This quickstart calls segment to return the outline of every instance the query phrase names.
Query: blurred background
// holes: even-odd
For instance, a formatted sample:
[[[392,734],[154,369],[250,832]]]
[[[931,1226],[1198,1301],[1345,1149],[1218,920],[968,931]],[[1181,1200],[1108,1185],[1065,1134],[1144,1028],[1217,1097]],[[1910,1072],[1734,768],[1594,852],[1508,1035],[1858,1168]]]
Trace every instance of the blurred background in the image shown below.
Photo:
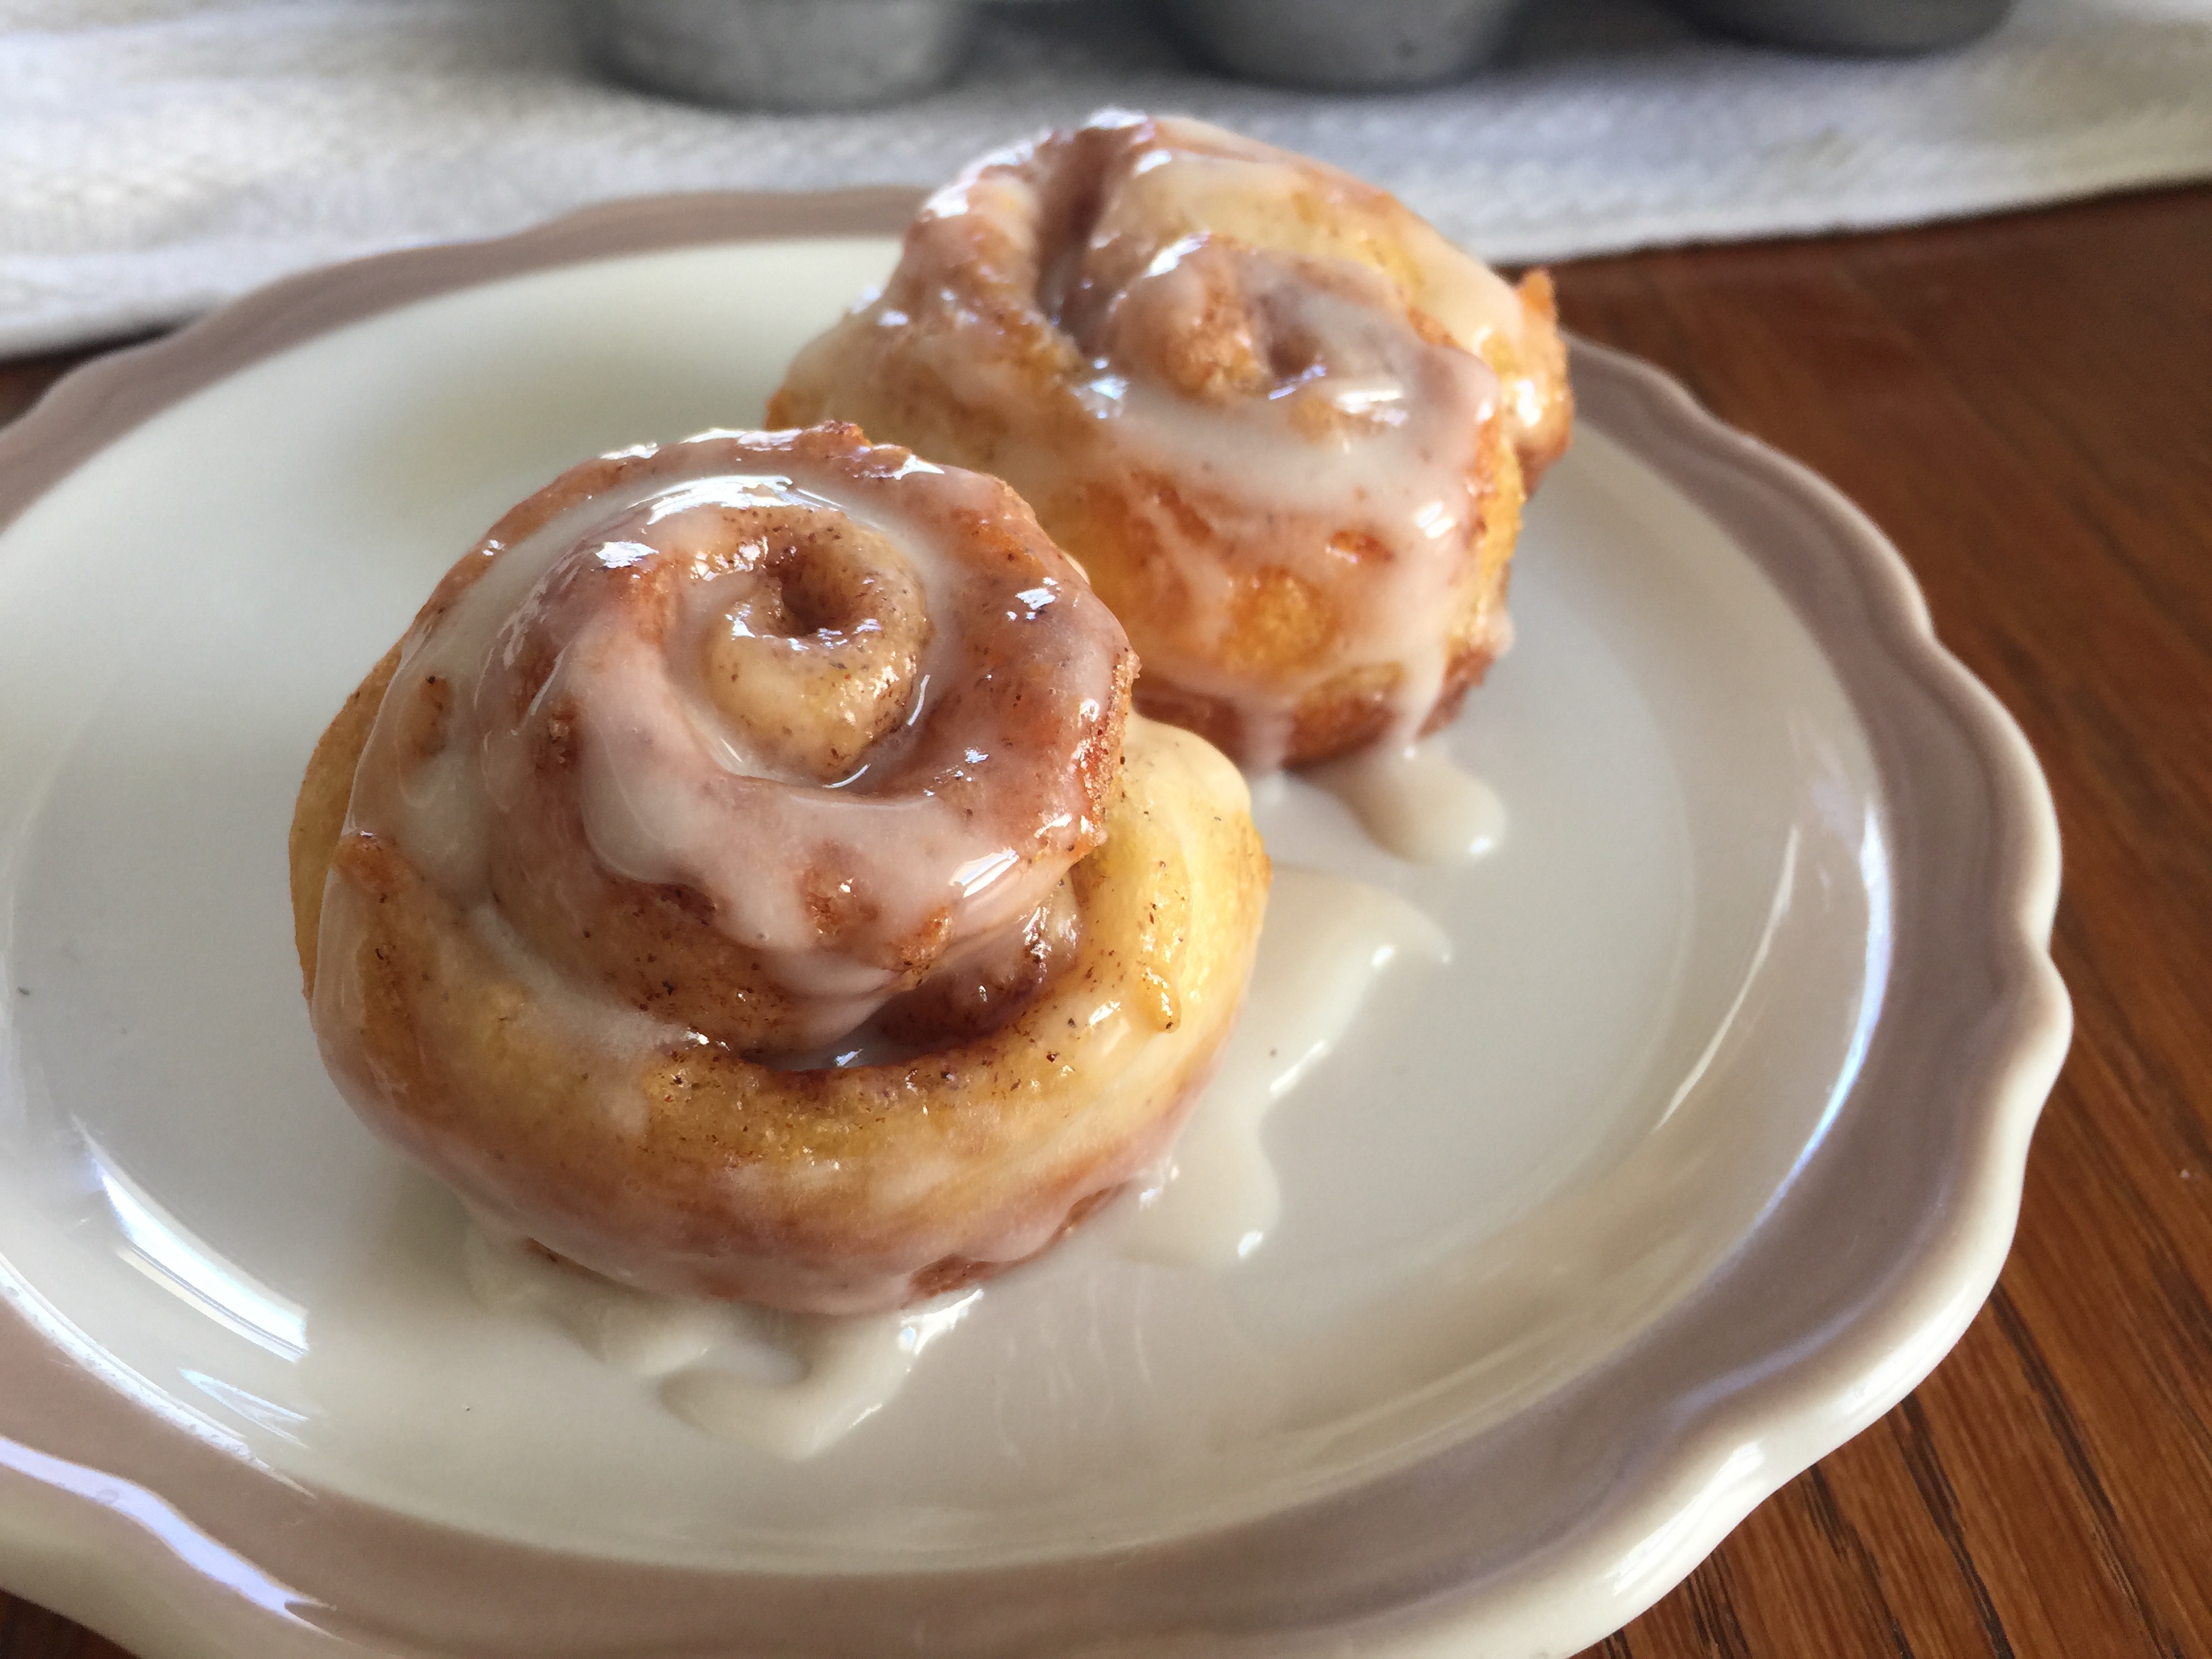
[[[594,201],[667,191],[939,183],[980,151],[1111,105],[1195,115],[1328,160],[1387,186],[1486,258],[1512,263],[1644,247],[1911,224],[2212,174],[2212,4],[2206,0],[0,0],[0,355],[47,351],[169,325],[283,273],[398,246],[509,232]]]
[[[1507,64],[1580,50],[1621,50],[1681,40],[1698,29],[1818,52],[1899,54],[1955,46],[1997,26],[2014,0],[1674,0],[1670,6],[1621,0],[1595,5],[1545,3],[1543,0],[1118,0],[1083,20],[1044,16],[1042,26],[1101,27],[1136,38],[1155,33],[1196,66],[1237,78],[1316,91],[1388,91],[1440,85],[1468,77],[1492,61]],[[1064,0],[580,0],[573,15],[598,61],[612,73],[647,88],[728,106],[798,110],[850,107],[910,98],[954,77],[992,7],[1062,3]]]

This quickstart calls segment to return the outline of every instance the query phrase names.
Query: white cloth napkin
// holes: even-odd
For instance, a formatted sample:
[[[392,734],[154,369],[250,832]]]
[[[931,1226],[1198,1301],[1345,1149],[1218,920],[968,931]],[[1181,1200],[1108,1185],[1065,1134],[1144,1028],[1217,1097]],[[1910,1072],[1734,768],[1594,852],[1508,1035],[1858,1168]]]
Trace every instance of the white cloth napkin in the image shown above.
[[[592,200],[673,190],[938,182],[979,150],[1109,104],[1195,113],[1323,157],[1391,187],[1452,234],[1492,258],[1516,261],[1666,243],[1905,223],[2212,173],[2212,0],[2026,0],[2007,26],[1975,46],[1933,58],[1878,62],[1802,57],[1696,38],[1649,0],[1537,0],[1510,64],[1453,88],[1392,96],[1316,96],[1242,84],[1194,72],[1125,8],[1098,0],[999,9],[957,83],[913,104],[863,114],[769,117],[694,108],[607,84],[583,61],[561,7],[524,0],[0,0],[0,354],[28,352],[172,323],[285,272],[398,245],[506,233]]]

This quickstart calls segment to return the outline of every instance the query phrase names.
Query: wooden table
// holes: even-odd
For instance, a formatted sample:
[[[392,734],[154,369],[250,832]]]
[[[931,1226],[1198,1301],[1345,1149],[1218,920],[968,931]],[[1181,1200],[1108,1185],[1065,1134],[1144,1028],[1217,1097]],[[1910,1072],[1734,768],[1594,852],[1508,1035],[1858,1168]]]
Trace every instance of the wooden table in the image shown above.
[[[1852,495],[1899,543],[1926,590],[1940,635],[2019,719],[2051,777],[2068,861],[2055,948],[2078,1014],[2075,1045],[2035,1141],[2017,1245],[1998,1289],[1957,1351],[1903,1406],[1763,1505],[1681,1588],[1592,1653],[1606,1659],[1900,1659],[2212,1656],[2212,189],[2189,188],[1928,230],[1587,260],[1558,271],[1565,319],[1584,334],[1656,360],[1723,416],[1808,462]],[[0,1659],[113,1659],[119,1649],[42,1609],[0,1595]],[[23,408],[69,360],[0,366],[0,420]]]

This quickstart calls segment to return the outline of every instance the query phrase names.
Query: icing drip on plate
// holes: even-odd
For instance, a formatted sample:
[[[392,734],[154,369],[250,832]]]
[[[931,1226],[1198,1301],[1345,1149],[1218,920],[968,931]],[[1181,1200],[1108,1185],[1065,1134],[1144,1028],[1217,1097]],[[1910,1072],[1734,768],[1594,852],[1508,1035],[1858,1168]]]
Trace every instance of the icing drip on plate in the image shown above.
[[[834,1444],[895,1399],[927,1348],[956,1327],[984,1292],[975,1289],[890,1314],[841,1317],[785,1315],[749,1306],[660,1296],[625,1286],[554,1258],[494,1224],[479,1222],[465,1236],[463,1266],[472,1292],[488,1310],[552,1320],[602,1363],[655,1383],[665,1407],[702,1431],[790,1461],[808,1458]],[[1279,866],[1244,1013],[1212,1081],[1160,1176],[1133,1206],[1121,1240],[1123,1252],[1139,1260],[1209,1271],[1231,1267],[1258,1249],[1279,1215],[1279,1194],[1261,1136],[1267,1115],[1299,1086],[1348,1031],[1379,979],[1401,963],[1440,966],[1450,959],[1451,944],[1435,922],[1407,901],[1367,884],[1302,866]]]
[[[497,1226],[477,1221],[464,1235],[463,1267],[469,1287],[479,1304],[495,1313],[533,1315],[558,1323],[597,1358],[617,1370],[659,1384],[659,1397],[669,1410],[702,1430],[791,1462],[809,1458],[838,1441],[895,1398],[925,1347],[957,1324],[981,1292],[972,1289],[891,1314],[838,1317],[780,1313],[752,1306],[668,1297],[627,1287],[553,1257]]]
[[[1489,785],[1456,763],[1443,742],[1432,739],[1408,745],[1382,744],[1345,758],[1307,769],[1303,775],[1346,805],[1378,845],[1399,858],[1422,864],[1464,863],[1487,854],[1503,840],[1506,828],[1506,809]]]
[[[1383,973],[1401,960],[1441,967],[1451,959],[1451,943],[1436,922],[1403,898],[1366,884],[1310,868],[1278,865],[1246,1009],[1206,1094],[1181,1137],[1161,1180],[1143,1194],[1124,1249],[1137,1259],[1194,1267],[1224,1267],[1253,1254],[1278,1219],[1280,1205],[1276,1177],[1261,1140],[1265,1119],[1342,1040]]]

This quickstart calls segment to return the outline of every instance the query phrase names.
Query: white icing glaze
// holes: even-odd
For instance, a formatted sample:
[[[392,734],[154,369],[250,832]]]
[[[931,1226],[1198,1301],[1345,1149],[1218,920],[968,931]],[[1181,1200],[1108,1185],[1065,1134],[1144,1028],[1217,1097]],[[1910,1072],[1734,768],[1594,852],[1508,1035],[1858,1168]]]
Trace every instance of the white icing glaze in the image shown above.
[[[1382,276],[1356,266],[1316,268],[1316,262],[1194,236],[1164,250],[1108,308],[1091,392],[1128,463],[1176,477],[1182,511],[1139,496],[1136,508],[1188,583],[1199,649],[1149,652],[1146,665],[1181,686],[1243,704],[1254,738],[1248,763],[1277,764],[1298,698],[1328,676],[1360,665],[1398,665],[1391,742],[1405,743],[1435,704],[1448,665],[1447,620],[1467,577],[1480,525],[1480,443],[1499,405],[1498,380],[1477,356],[1424,340],[1407,325],[1401,301]],[[1187,330],[1230,287],[1310,356],[1287,380],[1252,395],[1200,401],[1147,372],[1117,333],[1167,338]],[[1262,550],[1267,564],[1331,596],[1334,624],[1330,649],[1305,678],[1260,694],[1231,665],[1237,591],[1254,574],[1254,552]],[[1346,580],[1346,535],[1370,537],[1382,551],[1359,556],[1358,579]],[[1208,521],[1195,532],[1183,515],[1195,504]]]
[[[1197,1267],[1226,1267],[1258,1249],[1279,1216],[1277,1181],[1261,1140],[1264,1119],[1344,1037],[1382,974],[1395,961],[1449,963],[1451,942],[1432,920],[1401,897],[1364,883],[1302,866],[1277,865],[1256,964],[1240,1024],[1206,1093],[1177,1142],[1166,1172],[1141,1198],[1123,1247],[1139,1259]]]
[[[1161,145],[1140,161],[1130,195],[1151,212],[1178,215],[1190,222],[1260,240],[1317,195],[1329,204],[1333,226],[1349,233],[1346,242],[1382,231],[1401,247],[1419,278],[1409,298],[1439,322],[1459,344],[1474,350],[1494,332],[1518,341],[1525,332],[1526,313],[1511,285],[1381,191],[1339,170],[1188,117],[1163,117],[1152,123]]]
[[[568,1330],[588,1352],[615,1369],[641,1377],[658,1377],[703,1357],[724,1334],[729,1310],[720,1304],[656,1296],[549,1259],[510,1232],[477,1220],[463,1235],[462,1265],[467,1285],[480,1304],[493,1312],[541,1314]]]
[[[895,471],[842,471],[773,436],[712,434],[665,451],[635,451],[615,484],[561,511],[511,546],[487,544],[480,575],[413,630],[357,773],[347,832],[390,841],[458,908],[514,907],[514,881],[499,891],[502,848],[534,891],[515,922],[526,942],[574,970],[607,878],[689,890],[720,934],[751,952],[793,1008],[773,1048],[815,1048],[854,1030],[921,965],[1017,929],[1097,834],[1071,755],[1111,693],[1121,638],[1080,584],[979,556],[958,539],[1008,509],[995,482],[909,460]],[[821,562],[835,556],[867,592],[908,592],[903,605],[761,641],[746,621],[771,559]],[[789,709],[821,710],[823,689],[853,708],[858,732],[833,732],[860,763],[826,785],[791,774]],[[572,775],[584,846],[564,846],[547,779]],[[709,684],[705,668],[750,648],[746,674]],[[1017,658],[1009,629],[1042,644],[1036,661]],[[916,649],[886,651],[885,635],[903,626]],[[343,908],[325,948],[348,947]],[[533,930],[533,908],[559,938]]]
[[[1195,223],[1262,243],[1290,216],[1351,257],[1366,257],[1362,242],[1386,242],[1395,249],[1408,302],[1439,324],[1456,345],[1480,354],[1499,336],[1518,349],[1529,341],[1528,313],[1513,286],[1385,192],[1322,162],[1297,157],[1217,126],[1184,118],[1164,117],[1152,122],[1164,148],[1152,154],[1164,158],[1142,169],[1137,185],[1163,207]],[[1556,392],[1533,366],[1523,365],[1504,386],[1507,413],[1517,437],[1543,423]],[[1300,208],[1317,198],[1328,204],[1326,215]],[[1129,116],[1122,125],[1139,125],[1144,118]]]
[[[1378,845],[1399,857],[1417,863],[1437,864],[1469,861],[1492,851],[1504,836],[1507,819],[1504,805],[1485,781],[1460,767],[1442,742],[1434,738],[1411,744],[1386,744],[1305,769],[1304,775],[1349,807]]]
[[[763,1381],[721,1367],[700,1365],[678,1372],[663,1383],[660,1397],[669,1408],[694,1426],[719,1437],[738,1440],[789,1460],[806,1458],[830,1446],[890,1402],[902,1386],[925,1348],[955,1327],[982,1292],[974,1289],[899,1313],[836,1319],[792,1320],[790,1352],[805,1368],[793,1381]]]
[[[463,1270],[471,1294],[490,1312],[540,1316],[562,1326],[592,1356],[619,1371],[658,1383],[659,1396],[670,1410],[702,1431],[791,1462],[810,1458],[836,1443],[896,1397],[924,1349],[957,1323],[981,1292],[971,1290],[897,1313],[842,1318],[776,1314],[749,1306],[670,1297],[635,1290],[549,1257],[495,1225],[478,1221],[463,1235]]]

